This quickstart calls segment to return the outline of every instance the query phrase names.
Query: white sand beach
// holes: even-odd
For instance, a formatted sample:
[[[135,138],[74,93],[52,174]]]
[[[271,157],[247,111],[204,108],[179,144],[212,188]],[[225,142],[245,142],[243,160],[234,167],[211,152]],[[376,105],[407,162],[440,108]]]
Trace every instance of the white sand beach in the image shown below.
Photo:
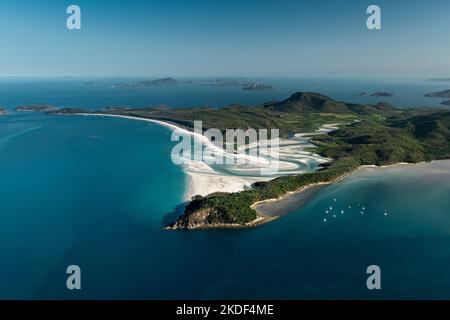
[[[80,114],[76,115],[86,116],[109,117],[150,122],[166,127],[175,132],[177,136],[191,136],[197,143],[201,143],[204,149],[220,154],[227,158],[244,160],[244,163],[224,164],[208,164],[203,160],[182,159],[182,165],[187,177],[187,187],[184,199],[188,200],[197,195],[204,196],[216,192],[238,192],[250,187],[254,183],[260,181],[268,181],[280,176],[314,171],[322,164],[331,160],[304,150],[313,146],[310,142],[310,137],[317,134],[328,132],[337,128],[335,124],[323,125],[317,132],[297,134],[288,139],[279,139],[279,155],[278,168],[277,172],[263,174],[262,169],[267,168],[271,158],[260,157],[256,159],[247,152],[258,146],[251,145],[246,149],[246,153],[228,153],[214,144],[206,137],[198,133],[193,132],[167,122],[137,117],[116,115],[94,114]]]

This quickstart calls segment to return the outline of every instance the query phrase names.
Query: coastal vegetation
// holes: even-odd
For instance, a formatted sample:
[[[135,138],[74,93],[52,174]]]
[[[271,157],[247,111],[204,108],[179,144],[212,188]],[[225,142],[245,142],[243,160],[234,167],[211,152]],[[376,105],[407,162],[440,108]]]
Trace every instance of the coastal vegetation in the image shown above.
[[[335,160],[324,165],[322,169],[316,172],[292,176],[284,176],[268,182],[255,183],[253,189],[231,194],[220,193],[194,199],[186,206],[185,215],[168,228],[170,229],[195,228],[202,225],[229,224],[249,224],[257,218],[256,211],[251,208],[254,203],[261,201],[280,198],[290,192],[296,191],[310,185],[331,182],[354,170],[363,165],[388,165],[401,162],[414,163],[433,160],[450,158],[450,112],[421,116],[405,120],[388,122],[384,124],[367,120],[341,128],[327,135],[316,136],[312,141],[318,148],[317,153]],[[202,220],[199,213],[206,218]]]
[[[321,104],[322,108],[335,108],[335,112],[348,114],[346,108],[358,113],[362,116],[362,120],[325,135],[315,136],[312,141],[317,147],[316,152],[335,161],[326,164],[317,172],[298,175],[281,177],[268,182],[255,183],[253,189],[231,194],[219,193],[193,199],[187,206],[184,215],[168,228],[172,229],[195,228],[200,226],[231,224],[246,225],[256,220],[257,214],[252,205],[261,201],[280,198],[290,192],[296,191],[310,185],[331,182],[345,175],[363,165],[387,165],[401,162],[414,163],[433,160],[450,158],[450,112],[433,110],[407,110],[403,111],[386,105],[370,106],[350,106],[327,101],[327,104]],[[313,104],[295,104],[290,101],[274,105],[290,112],[297,112],[306,108],[318,108]]]
[[[202,120],[204,129],[215,128],[222,130],[229,128],[246,128],[263,129],[278,128],[283,136],[315,130],[322,124],[337,123],[349,123],[327,134],[313,136],[311,141],[316,147],[314,152],[334,160],[325,164],[316,172],[297,175],[283,176],[267,182],[259,182],[254,184],[252,189],[234,193],[215,193],[204,197],[196,195],[186,207],[184,214],[167,228],[176,229],[251,225],[258,217],[256,212],[252,207],[255,203],[271,199],[276,199],[314,184],[329,183],[338,179],[364,165],[388,165],[401,162],[413,163],[450,158],[450,111],[446,109],[423,108],[409,109],[399,109],[387,103],[380,103],[373,105],[350,104],[337,101],[317,93],[307,93],[297,92],[287,99],[279,102],[272,102],[254,107],[236,105],[220,109],[208,108],[171,109],[165,108],[148,108],[144,109],[114,108],[101,111],[105,114],[123,115],[161,120],[192,129],[194,120]],[[62,109],[52,114],[65,114],[82,113],[81,109]]]

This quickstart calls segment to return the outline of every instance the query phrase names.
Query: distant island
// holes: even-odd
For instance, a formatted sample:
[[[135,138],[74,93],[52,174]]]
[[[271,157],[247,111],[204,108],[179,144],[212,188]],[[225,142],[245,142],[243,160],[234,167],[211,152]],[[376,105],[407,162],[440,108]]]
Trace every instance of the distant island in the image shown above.
[[[442,102],[441,103],[441,104],[446,106],[450,106],[450,100],[446,100]]]
[[[429,78],[431,79],[427,79],[424,81],[437,82],[450,82],[450,78]]]
[[[89,82],[85,82],[81,85],[84,87],[96,86],[97,85],[96,82],[90,81]]]
[[[164,78],[153,80],[143,80],[133,83],[120,83],[112,85],[115,88],[145,88],[161,86],[172,86],[184,84],[191,85],[205,86],[216,87],[238,87],[243,90],[254,91],[262,91],[275,89],[271,86],[266,84],[255,82],[249,82],[242,78],[220,78],[216,79],[196,80],[186,80],[180,81],[170,77],[166,77],[168,78]]]
[[[178,81],[170,77],[166,78],[165,78],[153,80],[146,80],[137,82],[133,84],[124,83],[118,84],[116,84],[112,87],[121,88],[142,88],[160,86],[170,86],[178,84]]]
[[[48,112],[56,110],[57,108],[51,105],[41,105],[37,104],[35,105],[31,105],[17,106],[15,109],[15,111],[20,112]]]
[[[370,96],[375,97],[391,97],[395,94],[388,92],[376,92],[371,94],[370,95]],[[357,95],[360,96],[366,96],[369,94],[366,92],[361,92],[361,93]]]
[[[373,97],[391,97],[395,94],[388,92],[376,92],[371,95]]]
[[[272,90],[273,88],[272,86],[264,84],[253,82],[252,83],[248,83],[243,86],[242,89],[242,90],[253,91],[261,91]]]
[[[311,141],[317,148],[313,152],[334,160],[326,163],[316,172],[297,175],[283,176],[267,182],[259,182],[254,184],[252,189],[234,193],[219,192],[204,196],[196,196],[185,208],[184,214],[165,228],[169,230],[255,226],[262,221],[270,221],[255,209],[255,204],[280,199],[292,192],[301,192],[313,186],[334,182],[365,165],[388,165],[402,162],[413,163],[450,158],[450,111],[434,108],[400,109],[385,103],[373,105],[340,102],[318,93],[298,92],[283,101],[271,102],[255,107],[250,107],[239,105],[216,109],[209,108],[161,109],[156,108],[138,109],[119,109],[91,112],[78,109],[64,109],[49,113],[57,115],[94,113],[108,115],[125,116],[163,121],[191,130],[194,126],[194,120],[202,120],[205,128],[217,128],[223,131],[228,128],[266,128],[277,128],[284,138],[300,132],[310,132],[325,124],[345,122],[349,124],[327,134],[315,136]]]
[[[184,82],[187,84],[204,86],[217,87],[241,87],[249,83],[242,78],[217,78],[219,79],[198,80],[188,80]]]
[[[426,94],[425,93],[425,97],[429,97],[446,98],[450,98],[450,88],[449,90],[445,90],[437,92],[433,92]]]

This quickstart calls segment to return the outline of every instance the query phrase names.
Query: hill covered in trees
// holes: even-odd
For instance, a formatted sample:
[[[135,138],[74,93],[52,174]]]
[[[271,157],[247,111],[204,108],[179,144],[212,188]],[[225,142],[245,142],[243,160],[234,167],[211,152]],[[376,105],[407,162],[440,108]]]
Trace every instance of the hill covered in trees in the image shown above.
[[[167,121],[191,129],[195,120],[203,120],[203,129],[214,128],[221,129],[265,129],[278,128],[283,136],[315,130],[322,124],[333,123],[352,123],[327,134],[315,136],[312,142],[317,146],[314,152],[333,159],[316,172],[297,175],[285,176],[266,182],[256,183],[252,189],[236,193],[215,193],[205,197],[197,196],[186,207],[183,215],[167,229],[185,229],[221,226],[241,226],[251,224],[258,216],[252,205],[257,202],[270,199],[276,199],[290,192],[296,191],[312,184],[331,182],[363,165],[386,165],[402,162],[413,163],[450,158],[450,111],[446,109],[418,108],[412,109],[399,109],[387,103],[380,103],[373,105],[352,104],[336,101],[326,96],[316,93],[307,93],[297,92],[287,99],[279,102],[272,102],[253,107],[236,105],[218,109],[208,107],[179,109],[157,108],[134,109],[126,108],[110,108],[100,112],[106,114],[125,115]],[[68,114],[81,113],[80,109],[64,109],[52,112],[52,114]]]

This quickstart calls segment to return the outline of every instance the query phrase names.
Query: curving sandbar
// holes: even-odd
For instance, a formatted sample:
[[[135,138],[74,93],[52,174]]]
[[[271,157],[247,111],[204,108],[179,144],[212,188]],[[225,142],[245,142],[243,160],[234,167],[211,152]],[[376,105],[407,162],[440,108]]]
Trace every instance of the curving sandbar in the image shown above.
[[[218,148],[206,137],[200,134],[193,132],[171,123],[163,121],[145,118],[121,115],[86,113],[79,113],[74,115],[101,117],[117,118],[154,123],[165,127],[171,130],[177,136],[190,136],[198,143],[202,143],[204,150],[219,152],[226,156],[234,159],[241,157],[248,161],[243,164],[208,164],[204,161],[197,161],[186,158],[182,158],[182,166],[187,178],[187,186],[184,198],[188,200],[197,195],[205,196],[217,192],[238,192],[250,188],[254,183],[262,181],[269,181],[281,176],[299,174],[316,171],[321,164],[331,160],[322,156],[304,150],[313,146],[310,142],[310,138],[315,135],[325,133],[337,129],[337,124],[329,124],[321,126],[316,132],[297,134],[288,139],[279,139],[279,166],[278,171],[274,174],[262,174],[261,170],[267,166],[266,161],[252,161],[251,156],[245,153],[234,154]],[[249,146],[250,149],[256,146]]]

